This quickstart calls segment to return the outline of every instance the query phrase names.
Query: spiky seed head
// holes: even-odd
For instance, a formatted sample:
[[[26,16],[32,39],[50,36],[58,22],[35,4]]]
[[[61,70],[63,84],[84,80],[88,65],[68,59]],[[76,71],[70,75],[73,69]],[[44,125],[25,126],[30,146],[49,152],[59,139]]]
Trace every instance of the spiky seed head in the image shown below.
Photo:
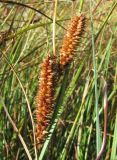
[[[64,36],[63,43],[62,47],[60,51],[60,64],[62,68],[66,65],[70,63],[73,59],[75,51],[78,45],[79,41],[81,37],[84,32],[85,28],[85,17],[82,15],[78,16],[75,16],[71,21],[68,27],[68,29],[66,35]]]

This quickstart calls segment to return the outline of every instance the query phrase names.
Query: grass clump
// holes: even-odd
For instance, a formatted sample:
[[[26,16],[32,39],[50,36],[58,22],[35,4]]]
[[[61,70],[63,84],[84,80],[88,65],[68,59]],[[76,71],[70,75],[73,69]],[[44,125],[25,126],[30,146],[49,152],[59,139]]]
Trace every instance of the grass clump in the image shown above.
[[[116,43],[117,33],[116,12],[117,2],[115,1],[109,1],[105,2],[101,1],[91,2],[82,0],[78,1],[59,1],[55,4],[49,1],[40,2],[36,1],[32,2],[31,0],[23,1],[4,1],[0,0],[0,30],[0,89],[0,140],[0,156],[4,159],[40,159],[61,160],[68,159],[72,160],[77,159],[86,159],[84,160],[100,158],[98,157],[102,144],[104,125],[104,107],[108,102],[106,141],[103,152],[101,156],[104,159],[110,159],[112,160],[117,158],[116,148],[117,146],[117,137],[116,139],[117,129],[116,103],[117,81],[117,64]],[[61,57],[61,47],[63,42],[62,40],[68,29],[68,24],[74,15],[79,15],[84,14],[87,20],[85,33],[80,40],[78,46],[73,49],[72,59],[68,60],[69,65],[65,66],[64,70],[57,69],[57,79],[56,84],[53,114],[49,122],[48,133],[45,137],[42,146],[39,150],[36,148],[35,129],[35,111],[36,107],[35,100],[38,88],[38,76],[42,70],[41,65],[49,51],[51,58],[55,54],[58,64]],[[55,21],[54,35],[52,38],[53,28],[53,15]],[[107,84],[107,89],[104,90],[105,84]],[[53,46],[55,47],[55,51],[53,51]],[[71,34],[71,39],[73,38]]]

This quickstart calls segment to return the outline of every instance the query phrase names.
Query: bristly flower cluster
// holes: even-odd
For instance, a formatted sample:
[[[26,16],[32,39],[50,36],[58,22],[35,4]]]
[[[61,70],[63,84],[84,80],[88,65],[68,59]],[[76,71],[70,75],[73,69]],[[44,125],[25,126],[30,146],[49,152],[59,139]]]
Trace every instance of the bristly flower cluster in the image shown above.
[[[66,34],[63,40],[63,44],[61,49],[60,52],[60,63],[61,67],[63,67],[68,64],[73,60],[75,50],[76,50],[78,43],[81,37],[84,32],[85,26],[85,17],[81,15],[79,16],[75,16],[71,21]]]
[[[39,87],[37,92],[36,101],[36,136],[37,146],[43,142],[47,134],[48,128],[50,124],[50,119],[52,118],[52,114],[54,110],[54,98],[55,100],[54,94],[56,81],[60,75],[58,74],[59,70],[57,69],[60,69],[60,71],[63,71],[64,66],[65,66],[70,63],[73,59],[75,50],[82,35],[84,31],[85,25],[85,18],[81,15],[82,16],[77,16],[72,19],[67,32],[64,38],[62,47],[60,51],[60,61],[61,62],[57,63],[57,57],[51,58],[49,54],[48,57],[44,59],[44,60],[41,65],[41,69],[39,79]]]
[[[53,64],[53,60],[52,60],[49,55],[42,63],[41,68],[39,80],[39,87],[36,98],[36,131],[36,136],[37,144],[38,144],[42,143],[47,133],[47,129],[49,125],[50,119],[50,118],[52,115],[53,111],[54,93],[54,77]]]

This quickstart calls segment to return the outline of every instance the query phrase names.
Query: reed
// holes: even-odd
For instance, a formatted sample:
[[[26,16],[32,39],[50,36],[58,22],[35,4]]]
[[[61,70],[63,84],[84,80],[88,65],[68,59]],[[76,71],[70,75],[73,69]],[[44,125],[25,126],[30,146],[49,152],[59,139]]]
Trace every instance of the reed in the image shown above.
[[[73,17],[68,27],[68,29],[65,36],[64,35],[63,43],[62,47],[60,51],[60,64],[62,68],[68,64],[72,61],[75,53],[75,51],[78,45],[83,34],[85,30],[86,19],[85,18],[83,15],[79,15],[81,16],[77,16]]]
[[[36,97],[36,136],[37,144],[41,144],[46,136],[47,134],[47,129],[49,125],[51,117],[52,117],[53,110],[54,96],[54,81],[55,73],[53,68],[54,66],[54,60],[48,54],[47,58],[44,59],[41,65],[41,68],[39,80],[39,86]]]

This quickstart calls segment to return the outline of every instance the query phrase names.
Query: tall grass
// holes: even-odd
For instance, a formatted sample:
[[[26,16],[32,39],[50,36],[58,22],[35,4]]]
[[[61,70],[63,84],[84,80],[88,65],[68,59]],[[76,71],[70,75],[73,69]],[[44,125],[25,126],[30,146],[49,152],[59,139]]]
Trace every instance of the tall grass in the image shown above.
[[[117,160],[117,155],[116,151],[117,145],[117,113],[116,115],[117,109],[116,105],[117,101],[117,56],[116,52],[117,34],[117,24],[116,20],[117,8],[117,1],[87,1],[83,0],[77,1],[54,1],[36,1],[32,2],[31,0],[17,1],[4,1],[0,0],[0,56],[0,140],[0,159],[37,159],[42,160],[46,159],[53,160],[63,160],[68,159],[72,160],[76,159],[83,160],[96,159],[101,148],[103,136],[104,122],[104,93],[103,89],[105,80],[107,84],[108,118],[106,139],[107,139],[103,154],[101,159],[106,159]],[[60,77],[56,85],[56,98],[54,106],[54,112],[49,129],[48,135],[44,142],[42,147],[38,150],[36,149],[35,140],[35,100],[38,84],[38,76],[40,72],[40,65],[49,52],[50,54],[54,54],[59,57],[59,52],[62,44],[62,40],[67,28],[69,21],[73,16],[80,13],[86,16],[87,20],[85,32],[85,35],[76,51],[77,56],[75,57],[73,62],[67,67]]]

